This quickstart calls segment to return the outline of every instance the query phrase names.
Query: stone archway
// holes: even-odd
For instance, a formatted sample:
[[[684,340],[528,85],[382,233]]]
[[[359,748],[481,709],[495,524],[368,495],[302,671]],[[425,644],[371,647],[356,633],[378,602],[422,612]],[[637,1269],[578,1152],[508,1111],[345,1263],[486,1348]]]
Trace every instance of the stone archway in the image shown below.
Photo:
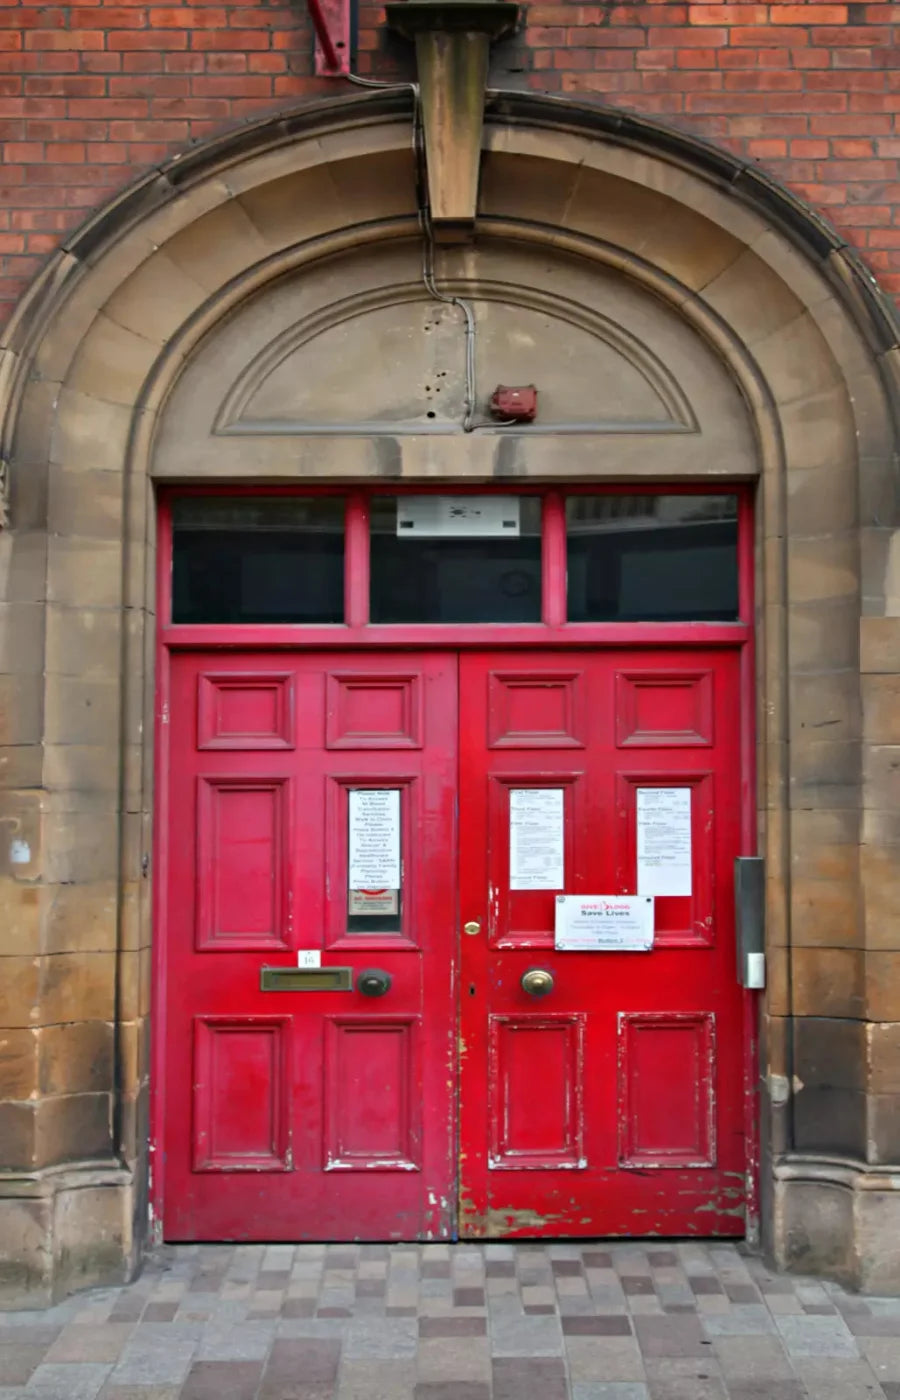
[[[700,426],[687,454],[673,433],[664,452],[648,448],[649,425],[587,423],[560,396],[556,432],[417,431],[416,422],[343,421],[338,394],[327,422],[310,423],[307,404],[277,426],[244,412],[266,377],[249,369],[229,402],[194,392],[218,354],[230,364],[229,330],[259,307],[289,306],[280,334],[321,313],[333,328],[340,299],[368,298],[367,308],[418,306],[413,290],[417,224],[407,96],[381,94],[313,105],[204,145],[146,177],[66,242],[25,300],[3,343],[4,455],[10,475],[8,686],[12,746],[3,817],[17,844],[1,874],[12,944],[10,1026],[24,1066],[8,1117],[16,1126],[15,1160],[0,1178],[0,1237],[20,1296],[24,1280],[38,1297],[129,1270],[143,1235],[147,1156],[147,1042],[150,1008],[154,570],[153,480],[196,478],[472,477],[758,477],[758,802],[760,845],[768,860],[769,978],[763,1032],[764,1217],[776,1259],[887,1287],[900,1281],[878,1238],[899,1211],[891,1129],[900,956],[885,925],[892,839],[884,749],[896,739],[892,562],[897,336],[885,304],[847,249],[788,194],[724,153],[647,122],[552,100],[497,94],[488,100],[478,232],[473,250],[446,253],[439,274],[495,307],[500,334],[512,315],[548,315],[563,296],[582,332],[602,343],[603,297],[591,306],[592,287],[619,288],[631,352],[618,340],[620,362],[641,361],[646,384],[682,342],[693,344],[711,379],[689,396]],[[319,288],[321,307],[303,307],[304,287]],[[274,337],[259,333],[257,367]]]

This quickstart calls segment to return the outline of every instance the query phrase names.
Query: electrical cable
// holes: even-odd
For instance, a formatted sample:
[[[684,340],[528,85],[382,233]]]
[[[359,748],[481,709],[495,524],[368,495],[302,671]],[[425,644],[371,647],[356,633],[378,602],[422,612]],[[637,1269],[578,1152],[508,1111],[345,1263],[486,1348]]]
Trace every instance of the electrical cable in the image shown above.
[[[456,295],[442,292],[436,282],[434,268],[434,240],[425,169],[424,133],[422,128],[420,91],[419,84],[409,82],[387,83],[348,73],[343,75],[351,82],[370,88],[409,89],[413,95],[413,149],[416,160],[417,198],[417,211],[423,242],[422,277],[425,289],[434,300],[457,307],[463,315],[465,327],[465,397],[462,427],[465,433],[475,430],[476,389],[476,323],[473,308],[469,301]]]

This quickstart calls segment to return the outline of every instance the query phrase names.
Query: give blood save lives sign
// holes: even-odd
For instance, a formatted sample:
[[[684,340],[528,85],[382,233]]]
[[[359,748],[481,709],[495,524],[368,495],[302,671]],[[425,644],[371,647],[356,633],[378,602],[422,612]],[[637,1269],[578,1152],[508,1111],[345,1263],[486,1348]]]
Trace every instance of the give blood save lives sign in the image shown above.
[[[555,947],[562,951],[647,951],[652,948],[654,936],[654,900],[647,896],[582,896],[558,895],[555,904]]]

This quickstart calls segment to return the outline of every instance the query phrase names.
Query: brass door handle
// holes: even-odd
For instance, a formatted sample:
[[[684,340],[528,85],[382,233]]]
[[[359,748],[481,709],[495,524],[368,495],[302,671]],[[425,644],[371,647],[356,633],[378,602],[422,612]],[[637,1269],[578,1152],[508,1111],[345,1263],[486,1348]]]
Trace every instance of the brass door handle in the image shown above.
[[[540,998],[547,995],[553,990],[555,983],[554,975],[551,971],[540,968],[530,968],[521,976],[521,985],[524,991],[531,996]]]
[[[469,921],[463,924],[464,931],[467,935],[474,936],[481,932],[481,923],[478,921]]]

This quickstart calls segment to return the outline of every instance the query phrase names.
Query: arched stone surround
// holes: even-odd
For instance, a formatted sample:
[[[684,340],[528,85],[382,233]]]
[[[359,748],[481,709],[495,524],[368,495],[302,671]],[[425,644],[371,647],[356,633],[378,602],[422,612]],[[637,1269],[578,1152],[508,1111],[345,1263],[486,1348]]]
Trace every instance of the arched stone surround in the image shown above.
[[[264,435],[218,438],[213,452],[185,458],[178,384],[267,289],[387,260],[414,244],[417,230],[408,95],[384,93],[312,105],[196,148],[139,183],[69,239],[34,286],[4,338],[0,369],[11,528],[0,536],[3,571],[4,828],[19,845],[0,849],[7,994],[0,1016],[17,1068],[0,1113],[15,1160],[0,1176],[0,1256],[10,1259],[9,1285],[38,1297],[129,1271],[144,1236],[152,905],[146,858],[152,847],[155,479],[218,478],[494,478],[758,478],[758,848],[767,855],[769,966],[762,1030],[762,1188],[767,1242],[779,1263],[828,1271],[877,1288],[900,1288],[900,1260],[885,1242],[900,1217],[900,930],[896,929],[898,830],[890,765],[900,739],[897,669],[900,573],[894,542],[897,331],[887,307],[851,253],[789,195],[725,153],[642,120],[552,100],[494,94],[488,104],[476,248],[445,253],[438,272],[460,287],[478,287],[479,264],[503,251],[621,282],[635,301],[677,321],[735,388],[732,451],[706,454],[703,431],[691,463],[627,433],[599,435],[572,457],[573,436],[506,431]]]

